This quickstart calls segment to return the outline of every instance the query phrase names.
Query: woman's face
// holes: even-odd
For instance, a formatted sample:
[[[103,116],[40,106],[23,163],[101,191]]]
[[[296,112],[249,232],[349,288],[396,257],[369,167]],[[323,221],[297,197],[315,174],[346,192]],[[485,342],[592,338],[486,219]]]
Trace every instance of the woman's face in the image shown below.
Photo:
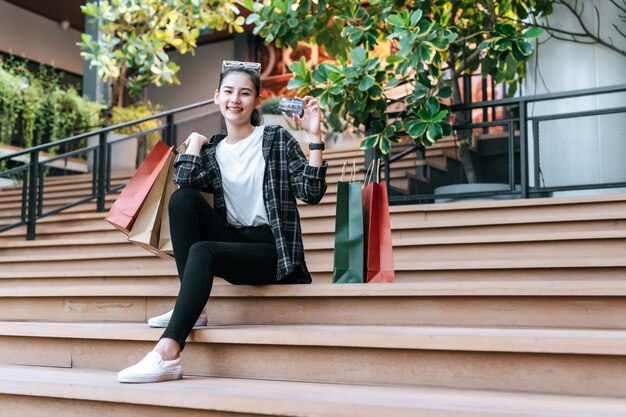
[[[226,120],[232,124],[238,125],[246,123],[250,123],[252,111],[260,104],[261,98],[257,96],[256,89],[251,79],[246,73],[236,72],[231,72],[223,78],[221,87],[215,93],[215,103],[219,105],[222,114]]]

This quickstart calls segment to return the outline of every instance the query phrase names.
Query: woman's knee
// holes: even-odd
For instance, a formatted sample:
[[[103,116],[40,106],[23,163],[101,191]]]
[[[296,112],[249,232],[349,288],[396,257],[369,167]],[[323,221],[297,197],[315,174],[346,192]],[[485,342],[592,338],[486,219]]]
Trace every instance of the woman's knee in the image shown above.
[[[214,251],[213,242],[196,242],[190,247],[189,252],[189,260],[193,262],[195,260],[206,260],[210,259]]]

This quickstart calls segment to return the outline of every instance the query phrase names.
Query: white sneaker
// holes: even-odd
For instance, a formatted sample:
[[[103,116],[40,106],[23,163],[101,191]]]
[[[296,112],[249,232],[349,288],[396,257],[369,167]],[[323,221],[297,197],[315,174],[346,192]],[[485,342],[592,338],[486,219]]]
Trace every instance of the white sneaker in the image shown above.
[[[167,327],[172,316],[173,310],[170,311],[162,315],[150,318],[147,323],[150,327],[163,328]],[[194,327],[205,326],[207,325],[207,317],[204,309],[194,325]]]
[[[147,383],[164,381],[182,379],[183,373],[180,356],[177,360],[166,361],[162,360],[161,355],[157,352],[151,350],[141,361],[134,365],[119,372],[117,377],[119,382],[126,383]]]

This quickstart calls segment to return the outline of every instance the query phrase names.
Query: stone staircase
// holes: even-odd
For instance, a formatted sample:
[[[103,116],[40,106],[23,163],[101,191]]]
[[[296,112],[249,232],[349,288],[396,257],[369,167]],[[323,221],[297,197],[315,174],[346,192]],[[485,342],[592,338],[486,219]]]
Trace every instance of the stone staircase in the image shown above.
[[[315,284],[257,287],[228,285],[218,278],[207,307],[210,326],[193,331],[183,357],[185,380],[155,384],[125,385],[116,383],[116,372],[140,359],[153,345],[163,330],[147,328],[146,319],[171,309],[179,287],[174,265],[130,244],[96,212],[92,202],[40,220],[37,241],[24,241],[24,227],[0,233],[0,417],[7,416],[328,416],[426,416],[430,417],[505,416],[626,416],[626,195],[391,207],[397,284],[331,284],[336,186],[344,159],[362,158],[357,150],[324,152],[330,164],[327,194],[318,206],[300,205],[307,261]],[[90,193],[90,177],[80,175],[46,180],[46,203],[50,208]],[[10,223],[19,213],[20,190],[0,190],[0,224]],[[129,173],[118,173],[112,182],[124,183]],[[392,175],[402,175],[402,168],[394,168]]]

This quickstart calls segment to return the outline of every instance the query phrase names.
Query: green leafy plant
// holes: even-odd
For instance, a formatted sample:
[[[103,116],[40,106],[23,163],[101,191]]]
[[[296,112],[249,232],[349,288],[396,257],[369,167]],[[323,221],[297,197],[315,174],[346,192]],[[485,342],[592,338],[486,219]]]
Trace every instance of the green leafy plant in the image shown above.
[[[0,64],[0,143],[8,144],[17,139],[16,145],[26,148],[62,139],[72,135],[85,132],[102,124],[100,114],[102,106],[81,97],[73,86],[61,86],[57,74],[42,65],[36,74],[28,70],[24,62],[17,60],[8,60]],[[54,147],[49,150],[54,153],[58,148]]]
[[[23,95],[21,85],[21,80],[17,77],[3,65],[0,68],[0,143],[5,144],[10,144],[11,138],[16,128],[16,124],[23,104]]]
[[[243,32],[244,17],[238,16],[239,10],[235,5],[236,0],[102,0],[98,2],[92,1],[81,7],[82,12],[98,22],[101,35],[97,40],[88,34],[82,34],[82,42],[78,43],[82,50],[81,55],[92,66],[97,67],[99,76],[112,84],[112,103],[120,107],[124,105],[124,92],[127,87],[132,96],[138,97],[149,83],[159,86],[166,84],[176,84],[180,82],[177,76],[179,66],[170,59],[170,54],[175,51],[181,54],[194,53],[197,40],[203,30],[225,30]]]

